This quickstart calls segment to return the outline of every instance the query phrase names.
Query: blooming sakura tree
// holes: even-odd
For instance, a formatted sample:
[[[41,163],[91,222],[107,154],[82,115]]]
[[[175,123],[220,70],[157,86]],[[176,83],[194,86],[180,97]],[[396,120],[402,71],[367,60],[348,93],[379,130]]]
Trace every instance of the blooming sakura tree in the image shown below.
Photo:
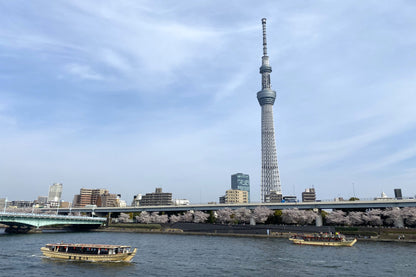
[[[217,216],[217,221],[218,221],[222,224],[231,222],[231,216],[233,213],[231,209],[229,208],[223,208],[225,209],[221,209],[216,212]]]
[[[257,224],[258,223],[263,223],[267,220],[269,216],[273,214],[273,211],[265,207],[263,207],[257,206],[253,211],[253,217]]]
[[[234,217],[238,222],[243,223],[249,223],[250,221],[251,216],[252,218],[252,213],[250,209],[244,208],[239,208],[234,211]]]
[[[156,223],[163,224],[168,222],[169,220],[168,216],[164,214],[165,215],[159,215],[159,213],[157,212],[153,212],[150,216],[151,221],[152,223]]]
[[[141,212],[139,216],[136,216],[136,220],[140,223],[144,223],[146,224],[151,223],[152,218],[151,217],[149,213],[145,211],[144,211],[142,212]]]
[[[384,222],[385,222],[386,225],[399,227],[403,227],[403,219],[401,214],[401,210],[398,208],[391,208],[383,211],[383,215],[385,218]]]
[[[286,224],[296,224],[298,223],[297,218],[298,217],[294,214],[299,210],[295,209],[288,209],[286,210],[282,210],[282,222]]]
[[[187,211],[187,212],[180,216],[180,222],[193,222],[193,212],[191,211]]]
[[[346,218],[346,225],[358,226],[363,224],[364,222],[363,217],[362,219],[363,212],[350,212]]]
[[[382,211],[378,209],[372,209],[374,210],[370,210],[365,213],[363,213],[362,218],[365,225],[375,226],[379,226],[383,225],[383,220],[381,219]]]
[[[182,216],[176,215],[171,215],[169,218],[169,222],[173,224],[174,223],[176,223],[180,221],[181,217]]]
[[[406,207],[401,210],[401,213],[404,220],[405,225],[411,227],[412,227],[416,226],[416,208],[414,207]]]
[[[307,225],[312,224],[316,219],[317,215],[314,211],[309,210],[287,209],[289,210],[283,210],[282,213],[282,222],[288,224],[294,224]]]
[[[201,211],[195,211],[193,215],[193,222],[196,223],[202,223],[206,222],[209,216],[210,215]]]
[[[131,220],[129,215],[125,213],[120,213],[120,215],[118,217],[118,221],[121,223],[125,223],[132,222],[132,220]]]
[[[347,222],[346,217],[346,213],[341,210],[336,210],[334,211],[333,211],[326,216],[326,221],[328,224],[339,225],[346,225]]]

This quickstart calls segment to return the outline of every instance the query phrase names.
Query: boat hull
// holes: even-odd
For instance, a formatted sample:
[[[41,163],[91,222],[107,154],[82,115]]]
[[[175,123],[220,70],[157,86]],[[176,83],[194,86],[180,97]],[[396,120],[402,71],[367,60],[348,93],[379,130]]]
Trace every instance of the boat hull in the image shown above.
[[[290,239],[294,244],[303,245],[323,246],[336,246],[334,247],[343,246],[350,247],[354,245],[356,243],[357,239],[342,241],[308,241],[301,239],[292,238]]]
[[[130,262],[137,252],[136,248],[131,252],[127,253],[109,254],[99,255],[87,254],[71,253],[52,251],[46,247],[42,247],[41,250],[43,254],[47,257],[58,259],[73,260],[82,261],[105,262]]]

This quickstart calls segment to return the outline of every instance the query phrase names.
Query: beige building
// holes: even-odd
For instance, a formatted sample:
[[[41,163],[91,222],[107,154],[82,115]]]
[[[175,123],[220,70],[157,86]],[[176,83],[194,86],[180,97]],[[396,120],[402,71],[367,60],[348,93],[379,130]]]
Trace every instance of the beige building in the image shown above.
[[[226,191],[225,198],[225,202],[226,204],[241,203],[248,203],[248,191],[238,190],[234,189],[230,189]]]
[[[81,188],[80,190],[80,194],[74,196],[73,205],[73,207],[84,207],[88,205],[97,205],[98,198],[102,195],[109,194],[109,193],[107,189],[93,189]]]

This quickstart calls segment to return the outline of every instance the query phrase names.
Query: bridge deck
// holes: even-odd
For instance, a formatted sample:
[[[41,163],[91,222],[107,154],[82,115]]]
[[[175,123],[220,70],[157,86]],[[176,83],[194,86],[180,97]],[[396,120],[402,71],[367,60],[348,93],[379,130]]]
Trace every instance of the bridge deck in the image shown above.
[[[83,208],[59,209],[59,212],[63,213],[76,212],[82,212],[104,214],[114,212],[118,213],[121,212],[125,213],[146,211],[149,212],[180,212],[192,210],[197,211],[214,211],[225,208],[237,209],[242,208],[254,209],[259,206],[266,207],[273,210],[292,209],[296,208],[301,209],[367,209],[401,207],[416,207],[416,199],[404,199],[400,200],[396,199],[387,199],[385,200],[346,201],[309,202],[283,203],[257,203],[235,204],[203,204],[181,205],[157,206],[118,207],[93,207]]]
[[[16,213],[0,213],[0,223],[11,226],[12,225],[21,225],[30,226],[38,228],[43,226],[54,225],[100,225],[106,221],[106,218],[96,217],[70,216],[58,215],[38,214]]]

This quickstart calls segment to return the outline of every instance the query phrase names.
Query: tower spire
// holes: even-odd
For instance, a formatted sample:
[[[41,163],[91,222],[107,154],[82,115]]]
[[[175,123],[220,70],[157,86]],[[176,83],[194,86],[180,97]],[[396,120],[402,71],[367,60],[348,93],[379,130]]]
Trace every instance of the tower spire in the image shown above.
[[[263,36],[263,56],[267,56],[267,46],[266,29],[266,18],[263,18],[262,20]]]

